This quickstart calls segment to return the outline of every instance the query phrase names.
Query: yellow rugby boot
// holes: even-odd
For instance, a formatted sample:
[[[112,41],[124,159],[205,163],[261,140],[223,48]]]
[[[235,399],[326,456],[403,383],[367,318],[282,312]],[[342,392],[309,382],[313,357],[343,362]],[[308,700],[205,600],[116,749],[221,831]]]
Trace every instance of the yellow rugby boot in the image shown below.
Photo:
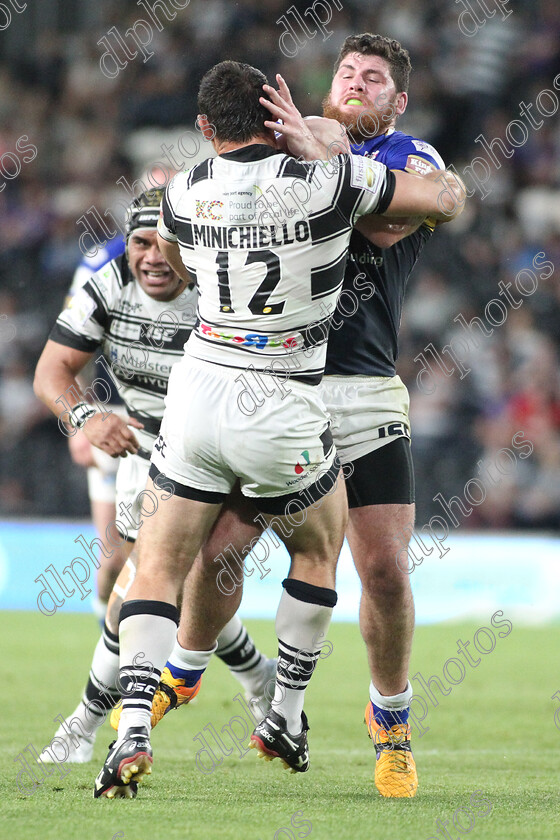
[[[418,788],[418,780],[415,762],[411,750],[410,739],[411,729],[409,724],[396,724],[387,731],[375,720],[372,703],[369,701],[365,711],[365,722],[367,726],[369,737],[373,740],[376,752],[375,784],[380,794],[385,797],[410,798],[415,796]]]

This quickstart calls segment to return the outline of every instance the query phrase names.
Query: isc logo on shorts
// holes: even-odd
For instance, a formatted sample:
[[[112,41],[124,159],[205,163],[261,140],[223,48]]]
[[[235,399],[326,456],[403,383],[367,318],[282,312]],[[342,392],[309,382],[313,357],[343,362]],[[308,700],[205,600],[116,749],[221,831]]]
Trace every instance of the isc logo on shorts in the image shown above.
[[[410,429],[402,422],[396,422],[378,428],[377,438],[382,439],[391,436],[404,436],[410,439]]]

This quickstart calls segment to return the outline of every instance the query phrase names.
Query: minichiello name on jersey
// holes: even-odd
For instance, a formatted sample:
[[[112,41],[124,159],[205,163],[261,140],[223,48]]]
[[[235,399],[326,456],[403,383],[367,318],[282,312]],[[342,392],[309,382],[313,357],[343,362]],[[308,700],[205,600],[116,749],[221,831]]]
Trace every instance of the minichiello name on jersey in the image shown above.
[[[202,245],[208,248],[217,248],[221,250],[240,248],[241,249],[260,249],[270,246],[279,246],[308,240],[312,237],[308,221],[300,220],[293,223],[284,222],[281,226],[269,225],[214,226],[193,223],[194,246]]]

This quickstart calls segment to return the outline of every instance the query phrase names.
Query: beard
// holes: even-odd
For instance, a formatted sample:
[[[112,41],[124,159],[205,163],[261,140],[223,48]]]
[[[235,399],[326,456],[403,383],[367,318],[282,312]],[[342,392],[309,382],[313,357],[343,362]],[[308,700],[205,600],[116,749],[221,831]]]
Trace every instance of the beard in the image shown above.
[[[351,143],[370,139],[385,133],[394,124],[395,114],[395,105],[396,97],[381,109],[373,107],[355,114],[355,115],[342,112],[339,108],[332,104],[329,91],[322,104],[324,117],[336,120],[344,125]]]

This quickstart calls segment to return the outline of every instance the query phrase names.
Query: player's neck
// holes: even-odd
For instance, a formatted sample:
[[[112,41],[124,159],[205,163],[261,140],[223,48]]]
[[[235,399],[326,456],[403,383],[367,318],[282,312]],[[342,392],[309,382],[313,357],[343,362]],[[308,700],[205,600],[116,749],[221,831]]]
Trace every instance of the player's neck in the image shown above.
[[[347,132],[350,143],[355,144],[363,144],[364,141],[374,141],[390,135],[396,131],[395,124],[393,123],[385,128],[377,134],[373,135],[366,132],[357,132],[353,129],[347,129]]]
[[[212,141],[217,154],[219,155],[255,144],[264,144],[276,149],[276,145],[273,139],[265,135],[258,135],[245,142],[237,142],[218,139],[216,136]]]

